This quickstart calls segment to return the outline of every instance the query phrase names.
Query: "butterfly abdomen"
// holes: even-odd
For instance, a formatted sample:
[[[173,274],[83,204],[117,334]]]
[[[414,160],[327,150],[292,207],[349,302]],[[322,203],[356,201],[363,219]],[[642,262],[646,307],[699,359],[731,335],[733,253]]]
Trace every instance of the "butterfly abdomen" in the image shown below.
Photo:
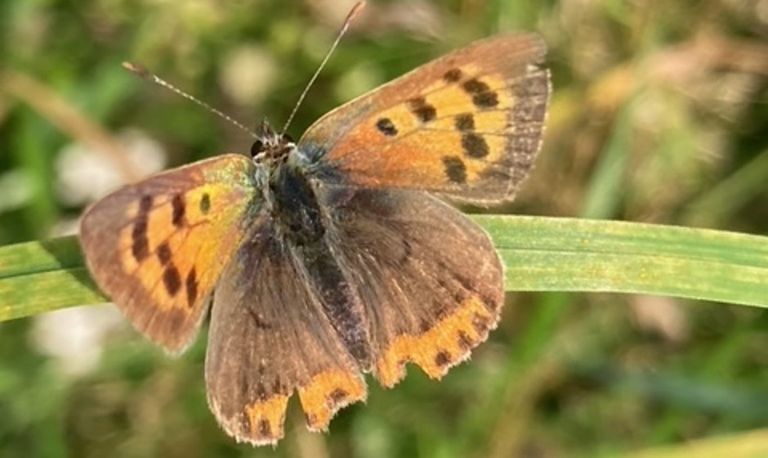
[[[350,353],[362,367],[369,368],[371,359],[368,337],[368,326],[359,297],[350,285],[332,252],[327,236],[326,223],[314,188],[302,168],[286,164],[278,167],[274,172],[270,184],[273,217],[282,241],[296,258],[299,264],[303,266],[316,297],[321,304],[324,312],[331,322]]]

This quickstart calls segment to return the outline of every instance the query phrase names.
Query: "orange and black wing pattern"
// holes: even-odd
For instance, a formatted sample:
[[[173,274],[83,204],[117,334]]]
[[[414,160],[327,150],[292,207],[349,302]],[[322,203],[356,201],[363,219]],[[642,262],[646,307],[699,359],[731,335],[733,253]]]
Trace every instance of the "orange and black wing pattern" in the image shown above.
[[[456,198],[481,203],[510,199],[531,168],[540,146],[550,89],[549,72],[539,66],[544,58],[546,47],[537,35],[510,34],[485,39],[448,54],[336,109],[323,117],[308,129],[298,145],[312,157],[335,172],[339,182],[360,186],[421,189],[449,194]]]
[[[97,284],[122,310],[137,329],[170,352],[180,352],[191,342],[207,307],[210,294],[224,267],[239,244],[252,211],[261,204],[255,198],[256,189],[252,183],[253,165],[250,159],[242,155],[226,154],[156,175],[143,181],[123,187],[101,200],[86,211],[81,221],[80,239],[88,266]]]

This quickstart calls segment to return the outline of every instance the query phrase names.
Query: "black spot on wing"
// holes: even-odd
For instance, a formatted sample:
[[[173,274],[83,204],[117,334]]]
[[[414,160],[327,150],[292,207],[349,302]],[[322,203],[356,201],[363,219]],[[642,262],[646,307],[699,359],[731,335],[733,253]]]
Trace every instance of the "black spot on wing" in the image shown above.
[[[461,330],[460,329],[458,336],[459,336],[459,340],[458,340],[460,348],[464,350],[468,350],[472,348],[473,344],[472,340],[467,333]]]
[[[435,356],[435,361],[434,359],[435,364],[439,367],[443,367],[447,365],[451,362],[451,358],[450,354],[446,351],[439,351]]]
[[[450,181],[459,184],[465,184],[467,178],[466,167],[462,159],[456,156],[445,156],[443,160],[446,175]]]
[[[144,195],[139,202],[139,207],[132,231],[132,253],[136,262],[141,262],[149,256],[149,243],[147,235],[148,223],[148,215],[153,203],[152,195]]]
[[[483,137],[474,133],[465,133],[462,137],[462,147],[466,155],[473,158],[477,158],[477,159],[486,157],[489,153],[489,148],[487,143]]]
[[[494,92],[482,92],[484,93],[477,94],[473,96],[473,102],[477,107],[482,108],[492,108],[498,105],[498,95]]]
[[[443,79],[447,82],[450,83],[454,83],[460,81],[463,75],[461,70],[457,68],[454,68],[449,70],[443,75]]]
[[[398,134],[398,130],[392,121],[388,118],[381,118],[376,122],[376,126],[378,130],[382,133],[387,136],[394,136]]]
[[[468,80],[461,85],[465,91],[471,94],[476,94],[489,91],[490,87],[485,83],[475,78],[471,78],[473,79]]]
[[[163,242],[157,249],[157,257],[160,263],[164,266],[168,264],[171,261],[172,255],[170,248],[167,242]]]
[[[132,254],[137,262],[142,262],[148,256],[149,252],[148,240],[146,235],[147,227],[147,220],[146,215],[136,220],[133,227],[132,236]]]
[[[183,195],[177,193],[172,199],[172,223],[175,227],[179,227],[183,224],[185,212],[186,208]]]
[[[172,264],[167,265],[163,273],[163,277],[162,278],[164,286],[166,290],[171,297],[175,296],[179,291],[181,287],[181,280],[179,272],[177,268]]]
[[[151,208],[153,203],[153,199],[151,195],[145,195],[140,199],[139,206],[139,213],[142,214],[147,214]]]
[[[434,106],[428,103],[424,97],[416,97],[409,100],[408,104],[411,111],[422,123],[426,123],[431,121],[435,119],[437,115],[437,112]]]
[[[463,132],[471,131],[475,129],[475,124],[473,115],[470,113],[464,113],[456,116],[454,120],[456,129]]]
[[[185,287],[187,295],[187,303],[189,307],[193,306],[197,298],[199,285],[194,265],[189,272],[186,278],[185,283]]]
[[[349,394],[346,391],[341,388],[336,388],[328,395],[330,402],[331,400],[333,404],[338,404],[338,403],[343,401],[347,398]]]
[[[486,83],[475,78],[468,80],[462,84],[462,88],[472,97],[473,104],[479,108],[491,108],[498,105],[498,96],[496,92],[492,91]]]
[[[202,214],[206,214],[209,212],[211,204],[210,197],[211,196],[207,193],[203,193],[199,204],[199,208]]]

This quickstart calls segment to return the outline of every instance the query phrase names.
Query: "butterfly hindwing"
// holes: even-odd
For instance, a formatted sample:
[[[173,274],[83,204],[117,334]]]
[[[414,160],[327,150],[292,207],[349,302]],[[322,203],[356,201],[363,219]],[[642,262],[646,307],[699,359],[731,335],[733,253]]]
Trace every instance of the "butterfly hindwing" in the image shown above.
[[[318,173],[325,173],[338,181],[360,186],[423,189],[445,193],[459,199],[479,202],[509,199],[527,174],[539,149],[550,88],[548,71],[537,66],[544,58],[545,46],[536,35],[500,35],[452,52],[334,110],[312,125],[298,144],[310,158],[318,161]]]
[[[502,265],[487,234],[458,211],[432,196],[421,192],[337,187],[325,196],[335,218],[331,235],[343,249],[338,251],[338,259],[367,309],[375,354],[372,370],[383,386],[393,386],[404,376],[404,363],[415,362],[431,377],[440,378],[450,367],[466,359],[471,349],[486,339],[488,331],[496,326],[504,298]]]
[[[350,403],[362,400],[366,397],[366,387],[356,363],[329,322],[317,295],[310,285],[304,265],[278,235],[272,222],[264,222],[255,229],[224,273],[214,296],[206,364],[206,381],[209,404],[223,428],[238,440],[258,444],[274,443],[283,436],[285,411],[290,397],[297,392],[309,429],[324,430],[337,410]]]
[[[242,155],[226,154],[166,172],[117,190],[88,209],[81,220],[80,241],[90,270],[97,284],[123,311],[135,327],[153,341],[172,352],[181,351],[190,343],[206,310],[210,293],[222,270],[238,245],[252,209],[260,205],[252,182],[253,165],[250,159]]]

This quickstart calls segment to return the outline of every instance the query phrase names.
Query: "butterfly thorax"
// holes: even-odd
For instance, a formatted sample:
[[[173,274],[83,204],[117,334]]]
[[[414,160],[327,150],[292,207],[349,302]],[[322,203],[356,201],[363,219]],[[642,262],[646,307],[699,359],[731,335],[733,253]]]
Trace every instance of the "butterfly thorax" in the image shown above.
[[[301,167],[295,164],[285,163],[277,167],[270,177],[268,192],[272,215],[283,237],[295,246],[309,248],[320,242],[325,233],[325,229],[321,209],[314,189]]]
[[[251,149],[251,154],[257,171],[256,182],[261,189],[267,208],[278,227],[278,231],[286,240],[296,246],[310,246],[317,243],[325,233],[320,207],[314,190],[305,173],[305,168],[300,161],[297,146],[289,136],[275,132],[264,122],[261,127],[261,135],[254,143]]]

